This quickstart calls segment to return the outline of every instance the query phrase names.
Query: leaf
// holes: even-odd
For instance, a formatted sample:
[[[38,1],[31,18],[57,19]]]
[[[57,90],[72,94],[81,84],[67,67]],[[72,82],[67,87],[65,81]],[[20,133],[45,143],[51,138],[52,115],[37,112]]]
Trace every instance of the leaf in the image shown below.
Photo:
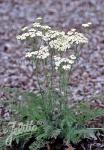
[[[47,150],[51,150],[50,146],[51,145],[47,144]]]
[[[74,148],[70,145],[69,144],[67,149],[66,147],[66,150],[74,150]]]

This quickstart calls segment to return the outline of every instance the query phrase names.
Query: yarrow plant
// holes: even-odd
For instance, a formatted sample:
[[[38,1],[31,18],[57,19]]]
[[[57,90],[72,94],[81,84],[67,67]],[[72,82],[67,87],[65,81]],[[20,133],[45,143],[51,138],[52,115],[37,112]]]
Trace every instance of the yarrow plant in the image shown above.
[[[43,100],[43,108],[47,107],[46,106],[46,102],[47,103],[51,106],[47,106],[51,109],[51,115],[52,117],[55,112],[53,112],[57,109],[60,112],[63,107],[63,105],[67,105],[69,97],[68,96],[68,89],[69,89],[68,85],[70,73],[73,65],[79,57],[79,53],[77,49],[79,46],[88,43],[88,40],[83,33],[79,33],[76,29],[72,29],[70,30],[66,33],[63,31],[57,31],[46,25],[43,25],[42,20],[41,18],[38,18],[35,23],[29,26],[25,27],[21,30],[21,34],[17,36],[18,41],[19,40],[25,41],[30,44],[29,45],[29,50],[26,54],[25,57],[31,59],[34,63],[36,66],[35,74],[36,74],[39,87],[39,90]],[[41,81],[39,72],[43,74],[44,79],[42,83]],[[57,93],[61,96],[59,101],[57,102],[56,93]],[[58,107],[56,103],[60,103]],[[56,76],[56,81],[55,79]]]
[[[43,71],[45,74],[45,82],[43,83],[47,83],[48,87],[47,87],[49,90],[51,85],[51,90],[53,90],[53,86],[57,83],[53,84],[54,80],[53,77],[58,74],[59,76],[59,84],[61,81],[61,77],[66,78],[65,80],[68,80],[69,72],[70,72],[73,65],[75,63],[79,56],[77,48],[80,45],[84,45],[82,44],[88,43],[88,40],[83,33],[80,33],[75,30],[77,29],[72,29],[66,33],[64,31],[60,31],[54,30],[50,27],[42,24],[42,19],[40,18],[38,18],[35,23],[34,23],[30,26],[25,27],[21,30],[21,34],[16,37],[18,38],[16,39],[25,41],[30,44],[29,50],[24,57],[29,58],[34,62],[35,62],[36,68],[36,72],[38,72],[40,71],[43,65],[44,70]],[[57,88],[61,89],[60,84]],[[65,86],[68,84],[67,83],[63,85]],[[38,85],[39,83],[39,77],[38,79]],[[51,73],[49,75],[49,72],[53,72]],[[64,91],[60,91],[60,93],[62,92]],[[41,85],[38,86],[41,87]],[[50,84],[49,82],[50,80]]]
[[[78,47],[88,43],[88,39],[87,38],[83,33],[79,33],[76,29],[72,29],[70,30],[66,33],[63,31],[58,31],[51,28],[50,26],[44,25],[41,18],[37,18],[36,22],[29,26],[25,27],[21,30],[21,34],[17,36],[18,41],[19,40],[24,41],[28,44],[30,50],[26,53],[25,57],[31,59],[34,64],[36,68],[34,73],[36,74],[39,88],[39,94],[41,95],[42,99],[42,107],[43,111],[48,121],[48,119],[55,122],[56,123],[54,123],[56,127],[59,126],[57,122],[62,114],[64,109],[67,109],[68,102],[69,98],[68,93],[68,89],[69,89],[68,85],[70,73],[72,69],[73,64],[78,60],[79,56]],[[42,82],[40,78],[42,73],[43,78]],[[57,134],[61,133],[59,128],[58,132],[59,131]]]
[[[25,27],[21,29],[21,33],[17,37],[17,39],[26,42],[28,46],[28,51],[25,55],[26,59],[30,59],[35,67],[34,74],[36,75],[38,84],[38,94],[30,93],[23,95],[25,100],[22,105],[16,105],[16,110],[20,110],[20,116],[22,116],[22,120],[27,119],[27,121],[33,120],[36,128],[34,135],[32,130],[29,135],[35,140],[29,146],[30,150],[37,150],[47,145],[47,141],[48,142],[54,143],[55,139],[60,138],[65,141],[71,142],[77,142],[81,138],[88,136],[88,133],[92,133],[92,129],[91,129],[86,126],[86,122],[103,114],[104,110],[95,110],[97,109],[90,110],[90,108],[87,104],[75,107],[69,105],[69,100],[71,99],[69,83],[70,81],[70,76],[73,66],[79,57],[79,50],[78,52],[79,47],[84,45],[84,44],[88,43],[88,39],[83,33],[79,33],[76,29],[72,29],[67,32],[54,30],[50,26],[44,25],[41,18],[37,18],[35,23],[29,26]],[[92,24],[90,23],[86,24],[83,24],[82,27],[87,28]],[[41,122],[41,124],[37,126],[37,122]],[[13,134],[9,135],[13,138]],[[55,146],[53,149],[56,150]],[[16,134],[17,136],[20,132]]]

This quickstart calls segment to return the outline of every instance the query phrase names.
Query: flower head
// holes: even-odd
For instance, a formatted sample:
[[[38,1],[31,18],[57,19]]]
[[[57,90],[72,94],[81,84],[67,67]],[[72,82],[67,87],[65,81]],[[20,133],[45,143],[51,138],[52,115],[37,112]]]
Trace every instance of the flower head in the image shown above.
[[[49,55],[48,47],[44,46],[41,46],[39,50],[35,51],[29,52],[26,53],[25,57],[31,57],[36,56],[36,58],[40,59],[44,59],[48,57]]]
[[[71,47],[71,43],[70,43],[68,38],[67,35],[62,35],[58,37],[54,40],[51,40],[49,43],[49,45],[50,47],[59,51],[65,51]]]
[[[60,56],[54,56],[55,68],[57,71],[59,67],[62,66],[63,70],[66,65],[66,69],[69,65],[70,66],[74,63],[74,59],[72,60],[68,58],[63,57],[62,59]],[[63,66],[64,66],[64,67],[63,68]]]
[[[20,30],[25,31],[28,29],[27,25],[26,27],[24,27]]]
[[[89,22],[81,25],[83,26],[81,27],[87,28],[91,26],[92,24],[93,23]]]
[[[71,65],[67,64],[68,65],[64,65],[61,67],[65,70],[70,70],[71,69]]]
[[[49,55],[49,51],[47,46],[41,46],[39,50],[37,51],[36,58],[40,59],[44,59],[48,57]]]
[[[73,60],[77,59],[76,58],[76,56],[74,55],[70,55],[70,58]]]

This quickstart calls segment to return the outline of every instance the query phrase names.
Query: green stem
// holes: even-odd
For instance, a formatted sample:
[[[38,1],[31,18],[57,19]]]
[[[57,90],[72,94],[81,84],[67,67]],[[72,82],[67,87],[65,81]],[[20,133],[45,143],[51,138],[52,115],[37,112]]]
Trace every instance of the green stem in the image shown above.
[[[54,70],[52,60],[53,62],[52,58],[53,60],[53,51],[51,51],[50,62],[51,66],[50,77],[50,85],[49,90],[50,96],[49,94],[50,98],[50,102],[52,110],[53,113],[53,74]]]
[[[68,98],[67,95],[67,90],[68,86],[67,88],[68,81],[67,76],[67,72],[66,72],[62,73],[63,80],[62,78],[63,83],[62,83],[64,94],[64,105],[66,106]]]

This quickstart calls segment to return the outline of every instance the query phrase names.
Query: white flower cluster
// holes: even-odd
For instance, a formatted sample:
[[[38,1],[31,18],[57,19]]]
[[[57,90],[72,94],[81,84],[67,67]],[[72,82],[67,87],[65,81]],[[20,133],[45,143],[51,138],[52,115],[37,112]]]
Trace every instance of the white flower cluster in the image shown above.
[[[83,26],[81,27],[87,28],[91,26],[92,24],[93,23],[89,22],[81,25]]]
[[[77,29],[73,28],[71,30],[66,33],[70,36],[71,35],[73,35],[73,32],[74,34],[76,30]]]
[[[29,30],[25,33],[21,33],[23,34],[17,36],[17,39],[22,40],[26,40],[27,37],[33,38],[36,37],[42,37],[43,36],[42,31],[37,31],[36,29],[32,28],[28,29]]]
[[[65,70],[70,70],[71,69],[71,65],[67,64],[65,65],[64,65],[61,67]]]
[[[52,30],[50,29],[52,28],[46,25],[42,25],[38,22],[34,22],[36,23],[33,23],[31,27],[25,27],[20,30],[24,32],[16,37],[18,38],[16,39],[20,40],[24,40],[28,37],[32,38],[37,37],[44,37],[44,36],[43,32],[46,31],[44,32],[48,32],[48,30]]]
[[[24,27],[20,30],[25,31],[28,29],[27,25],[26,27]]]
[[[25,56],[26,57],[32,57],[33,54],[34,56],[34,52],[27,52]]]
[[[72,43],[71,44],[71,40],[70,43],[67,35],[62,35],[64,36],[60,36],[54,40],[50,41],[49,44],[50,47],[55,49],[59,51],[65,51],[70,48]]]
[[[65,35],[65,32],[61,32],[52,30],[48,30],[48,33],[47,31],[43,37],[44,42],[45,41],[49,41],[57,38],[58,37],[63,36],[61,35]]]
[[[28,33],[23,33],[22,35],[18,35],[17,38],[19,40],[24,40],[31,35]]]
[[[36,58],[40,59],[44,59],[48,57],[49,55],[49,51],[47,46],[41,46],[39,50],[37,51],[31,52],[27,52],[25,56],[25,57],[29,57],[36,56]]]
[[[37,54],[37,58],[42,59],[44,59],[48,57],[49,55],[49,51],[47,46],[41,46],[41,47]]]
[[[65,70],[70,70],[71,69],[71,65],[75,62],[76,58],[76,56],[74,55],[70,55],[70,58],[62,58],[59,56],[54,56],[55,65],[55,69],[58,70],[58,69],[62,64],[62,68]]]
[[[41,25],[40,23],[36,22],[35,23],[34,22],[32,26],[35,28],[40,28],[42,30],[48,30],[52,28],[46,25]]]
[[[70,55],[70,57],[73,61],[74,60],[77,58],[75,55]]]
[[[71,29],[66,35],[65,32],[58,32],[57,34],[57,38],[54,39],[49,42],[49,46],[52,48],[57,49],[59,51],[65,51],[70,48],[71,48],[72,45],[75,44],[87,43],[88,41],[88,39],[81,33],[76,32],[76,29]]]
[[[52,55],[48,52],[53,49],[53,50],[58,51],[64,52],[69,49],[75,44],[77,45],[79,44],[83,44],[88,42],[88,40],[84,35],[84,34],[77,32],[76,29],[72,29],[66,33],[50,29],[52,28],[46,25],[41,25],[43,24],[39,23],[39,19],[38,22],[33,23],[31,26],[25,27],[22,29],[22,33],[21,34],[17,36],[17,39],[23,40],[34,39],[39,39],[37,40],[37,44],[42,45],[39,50],[34,51],[26,53],[26,57],[31,57],[35,56],[35,58],[41,59],[45,59],[50,55]],[[70,70],[70,69],[72,65],[75,62],[76,56],[71,54],[69,58],[62,58],[58,56],[54,56],[55,66],[56,71],[59,67],[61,67],[65,70]],[[86,26],[86,24],[81,25],[86,27],[91,24],[89,22]]]
[[[50,48],[55,49],[59,51],[65,51],[70,48],[71,48],[72,45],[75,44],[87,43],[88,41],[88,40],[82,33],[76,32],[76,29],[71,29],[66,35],[65,32],[56,31],[51,29],[52,28],[46,25],[41,25],[40,23],[36,22],[34,23],[33,23],[32,27],[25,27],[21,30],[24,31],[22,34],[17,36],[17,39],[23,40],[27,39],[27,37],[33,38],[37,37],[42,39],[42,40],[48,44],[49,44]],[[90,25],[90,23],[87,24]],[[85,25],[84,23],[83,25]]]
[[[81,44],[88,43],[88,39],[84,36],[84,34],[77,32],[73,32],[72,30],[67,33],[69,35],[68,39],[70,43],[71,41],[71,44]]]

